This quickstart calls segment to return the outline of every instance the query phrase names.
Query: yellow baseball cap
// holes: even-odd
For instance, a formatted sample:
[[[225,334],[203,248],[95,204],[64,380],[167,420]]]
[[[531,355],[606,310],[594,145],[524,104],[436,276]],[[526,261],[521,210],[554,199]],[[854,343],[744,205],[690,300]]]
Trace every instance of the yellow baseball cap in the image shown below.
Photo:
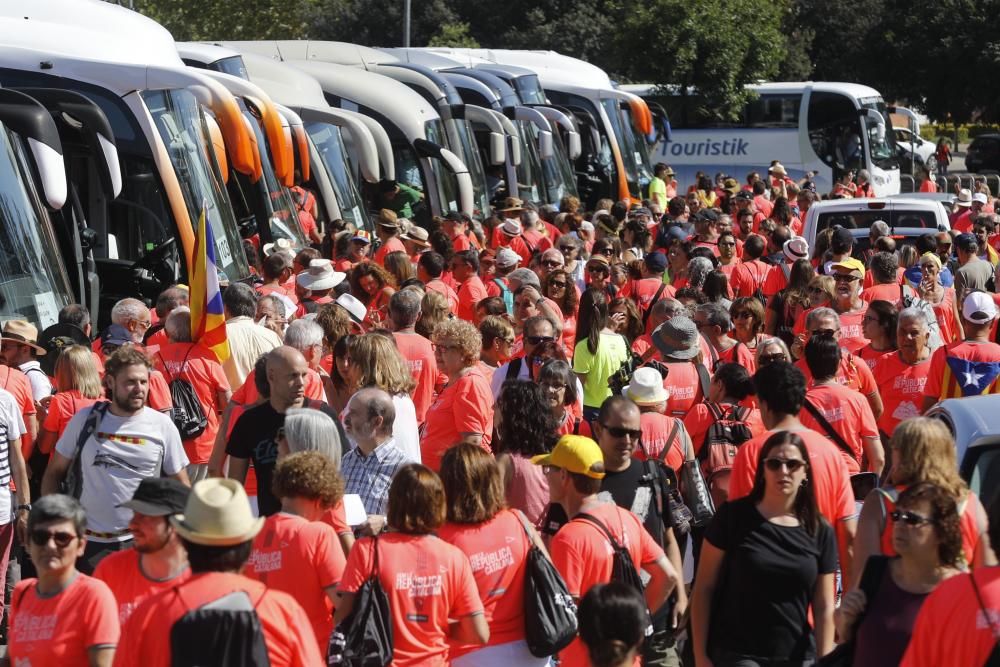
[[[864,264],[860,261],[852,257],[850,257],[831,264],[831,268],[835,269],[840,268],[852,272],[857,273],[859,277],[864,278],[866,272]]]
[[[531,459],[535,465],[548,465],[564,469],[572,473],[581,474],[596,479],[603,479],[605,475],[603,461],[603,453],[595,441],[588,437],[576,435],[564,435],[559,440],[556,445],[550,453],[536,456]]]

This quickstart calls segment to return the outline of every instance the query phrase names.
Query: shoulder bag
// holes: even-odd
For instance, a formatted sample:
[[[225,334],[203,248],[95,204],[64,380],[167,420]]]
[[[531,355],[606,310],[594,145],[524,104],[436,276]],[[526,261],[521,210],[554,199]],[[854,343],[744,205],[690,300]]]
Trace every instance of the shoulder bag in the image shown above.
[[[103,401],[94,404],[91,408],[79,435],[75,447],[71,462],[66,474],[59,486],[59,492],[79,499],[82,492],[83,479],[81,463],[81,454],[86,442],[97,430],[103,417],[107,413],[111,402]]]
[[[373,538],[373,564],[371,573],[356,592],[352,611],[337,627],[330,639],[329,655],[339,657],[339,662],[330,664],[340,664],[352,667],[385,667],[393,661],[393,625],[388,598],[378,578],[378,536]]]

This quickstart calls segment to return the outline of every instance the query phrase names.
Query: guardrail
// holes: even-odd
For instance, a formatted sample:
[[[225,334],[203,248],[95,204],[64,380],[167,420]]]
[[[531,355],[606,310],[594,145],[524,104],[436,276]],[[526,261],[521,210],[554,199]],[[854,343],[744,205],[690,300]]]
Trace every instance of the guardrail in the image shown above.
[[[981,174],[967,173],[950,173],[946,175],[936,175],[934,181],[939,192],[947,192],[954,193],[959,189],[965,188],[974,191],[977,183],[986,183],[994,197],[1000,196],[1000,174],[996,173]],[[921,181],[909,174],[900,174],[901,192],[913,192],[917,191]]]

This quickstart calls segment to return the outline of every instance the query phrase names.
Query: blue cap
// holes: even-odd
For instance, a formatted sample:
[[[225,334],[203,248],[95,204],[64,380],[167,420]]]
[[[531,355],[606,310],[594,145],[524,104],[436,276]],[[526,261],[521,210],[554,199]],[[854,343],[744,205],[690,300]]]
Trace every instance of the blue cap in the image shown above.
[[[112,324],[103,331],[101,335],[101,343],[102,347],[110,345],[118,346],[133,343],[131,335],[127,329],[123,325],[117,324]]]
[[[646,265],[650,272],[655,273],[662,273],[666,270],[668,263],[666,255],[661,252],[653,252],[646,255],[644,259]]]

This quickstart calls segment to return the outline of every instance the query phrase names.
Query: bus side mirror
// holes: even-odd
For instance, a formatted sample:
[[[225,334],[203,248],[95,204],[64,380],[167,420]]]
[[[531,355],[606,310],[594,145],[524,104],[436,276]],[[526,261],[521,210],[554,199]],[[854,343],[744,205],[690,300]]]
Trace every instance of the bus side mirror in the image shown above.
[[[550,159],[554,154],[553,137],[551,132],[545,131],[541,131],[539,134],[539,150],[541,159]]]
[[[489,154],[492,165],[499,165],[504,164],[506,157],[506,138],[503,134],[495,132],[489,132]]]
[[[40,180],[46,203],[53,209],[60,210],[67,200],[68,187],[61,143],[57,127],[48,110],[33,98],[23,93],[8,89],[0,89],[0,121],[11,131],[23,137],[32,155]]]

